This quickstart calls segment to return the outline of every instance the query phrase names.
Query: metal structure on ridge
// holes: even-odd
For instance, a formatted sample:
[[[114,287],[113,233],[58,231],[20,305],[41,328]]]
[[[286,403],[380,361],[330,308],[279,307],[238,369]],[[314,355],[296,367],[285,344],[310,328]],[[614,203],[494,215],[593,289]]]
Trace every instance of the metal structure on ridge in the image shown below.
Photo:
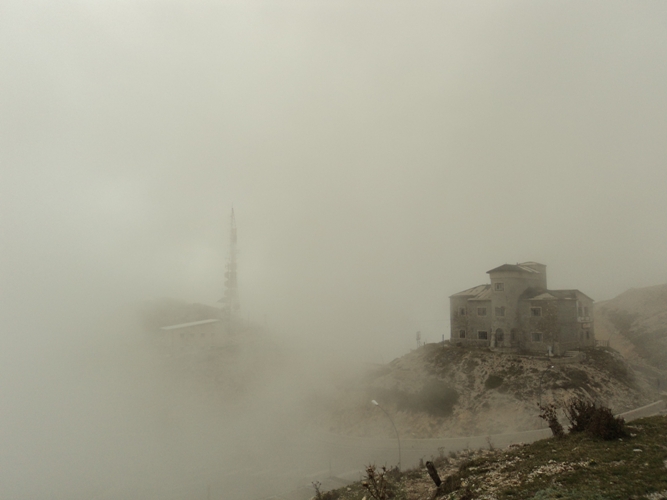
[[[227,321],[229,332],[233,332],[234,319],[240,309],[237,275],[237,229],[235,219],[234,209],[232,208],[230,220],[230,230],[229,255],[225,273],[225,286],[223,298],[219,301],[223,303],[222,307],[224,319]]]

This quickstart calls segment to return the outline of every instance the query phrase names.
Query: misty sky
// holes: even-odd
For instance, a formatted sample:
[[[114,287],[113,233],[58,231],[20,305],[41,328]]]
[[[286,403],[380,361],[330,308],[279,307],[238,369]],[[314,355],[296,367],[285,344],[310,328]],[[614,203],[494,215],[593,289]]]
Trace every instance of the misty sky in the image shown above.
[[[98,310],[162,296],[212,303],[221,297],[230,207],[234,205],[239,229],[239,281],[243,313],[286,334],[329,345],[369,347],[373,361],[399,355],[413,345],[417,329],[431,342],[449,335],[448,295],[487,281],[486,271],[500,264],[534,260],[547,264],[551,288],[577,288],[598,300],[609,299],[628,288],[666,283],[667,151],[667,4],[662,1],[537,2],[255,1],[4,1],[0,2],[0,264],[5,335],[11,344],[23,321],[70,321]]]

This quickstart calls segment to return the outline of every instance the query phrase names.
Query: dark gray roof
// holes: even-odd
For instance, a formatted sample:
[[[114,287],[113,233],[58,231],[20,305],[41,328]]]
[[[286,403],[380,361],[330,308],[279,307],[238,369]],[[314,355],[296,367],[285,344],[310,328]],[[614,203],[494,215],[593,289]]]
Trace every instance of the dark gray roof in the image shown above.
[[[486,285],[481,285],[462,291],[450,296],[451,297],[478,297],[483,294],[490,289],[490,284],[484,284]]]
[[[487,273],[502,272],[514,272],[535,273],[539,273],[536,270],[526,266],[518,265],[505,264],[491,270],[487,271]]]
[[[577,300],[577,293],[578,293],[592,300],[592,299],[578,290],[574,289],[564,290],[551,290],[542,288],[532,287],[527,289],[526,289],[520,297],[520,299],[527,300]]]

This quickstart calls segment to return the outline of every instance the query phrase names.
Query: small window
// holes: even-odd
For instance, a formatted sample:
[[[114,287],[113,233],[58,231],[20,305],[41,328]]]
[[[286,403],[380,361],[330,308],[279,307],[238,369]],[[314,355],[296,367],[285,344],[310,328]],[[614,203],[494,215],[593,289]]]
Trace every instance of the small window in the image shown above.
[[[459,330],[459,338],[464,339],[466,335],[466,331],[464,330]]]
[[[538,332],[533,332],[532,335],[532,341],[535,342],[541,342],[542,340],[542,333]]]
[[[495,283],[494,286],[494,290],[497,291],[504,291],[504,283]]]
[[[488,338],[488,332],[486,331],[478,331],[478,339],[483,340],[487,340]]]
[[[495,307],[495,315],[498,317],[504,317],[505,315],[505,307]]]
[[[461,316],[465,316],[466,314],[466,309],[465,307],[461,307],[460,309],[459,307],[459,315]]]
[[[484,307],[478,307],[477,310],[477,315],[480,316],[486,316],[487,312],[487,309]]]
[[[531,307],[530,312],[531,310],[531,316],[535,317],[539,317],[542,316],[542,311],[541,307]]]

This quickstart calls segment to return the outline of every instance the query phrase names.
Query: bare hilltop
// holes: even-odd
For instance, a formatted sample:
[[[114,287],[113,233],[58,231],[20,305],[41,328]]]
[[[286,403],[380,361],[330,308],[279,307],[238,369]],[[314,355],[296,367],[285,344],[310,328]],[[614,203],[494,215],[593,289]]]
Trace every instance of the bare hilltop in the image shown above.
[[[538,403],[559,402],[579,397],[610,407],[616,412],[622,412],[654,401],[657,396],[643,376],[632,369],[618,352],[608,348],[588,348],[568,358],[551,358],[493,352],[487,349],[463,348],[447,343],[425,345],[386,365],[370,370],[364,378],[351,380],[339,387],[335,396],[322,404],[321,423],[332,432],[361,436],[392,435],[393,430],[386,416],[369,402],[374,399],[390,412],[401,435],[418,438],[494,434],[540,428],[545,424],[538,416]]]
[[[321,425],[333,432],[359,436],[392,435],[391,422],[369,402],[376,399],[392,416],[401,435],[419,438],[432,437],[493,434],[541,428],[545,424],[538,416],[538,403],[557,402],[580,398],[606,406],[619,413],[659,399],[664,395],[667,377],[667,285],[627,290],[614,299],[595,304],[595,335],[601,345],[595,348],[584,348],[567,356],[555,357],[503,353],[484,348],[461,347],[449,342],[425,345],[385,365],[370,368],[363,377],[355,377],[340,385],[329,398],[318,400]]]

